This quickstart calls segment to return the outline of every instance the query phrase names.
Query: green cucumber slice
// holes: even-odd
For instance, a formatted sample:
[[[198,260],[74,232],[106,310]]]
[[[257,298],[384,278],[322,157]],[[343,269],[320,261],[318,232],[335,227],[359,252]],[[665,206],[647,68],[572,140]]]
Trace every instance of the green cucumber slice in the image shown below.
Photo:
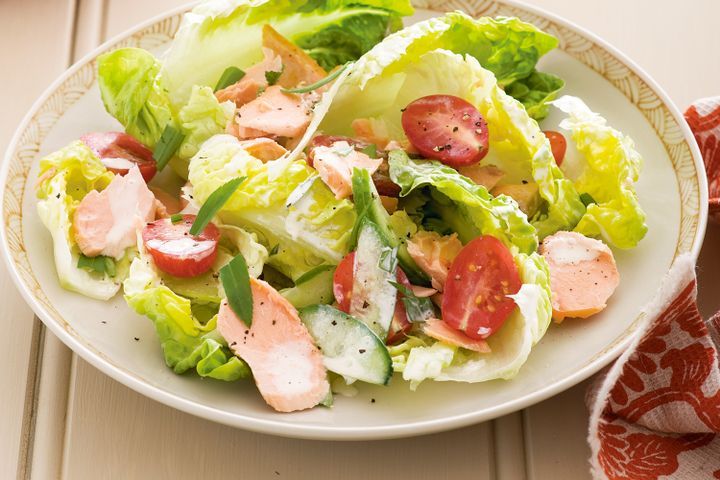
[[[360,227],[357,247],[355,255],[354,274],[350,314],[367,325],[381,340],[385,339],[393,317],[397,298],[397,289],[390,283],[396,281],[396,268],[389,268],[390,264],[396,264],[395,251],[387,242],[375,224],[370,221],[364,221]]]
[[[332,372],[369,383],[381,385],[387,385],[393,373],[391,357],[384,343],[362,322],[328,305],[315,305],[299,310],[299,316],[320,349],[323,355],[325,367]]]

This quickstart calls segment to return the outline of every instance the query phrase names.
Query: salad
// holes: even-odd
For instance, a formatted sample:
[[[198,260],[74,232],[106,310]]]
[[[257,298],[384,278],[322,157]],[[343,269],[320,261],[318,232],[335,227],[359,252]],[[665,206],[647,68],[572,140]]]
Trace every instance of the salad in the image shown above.
[[[160,58],[139,48],[119,48],[97,58],[98,85],[106,110],[122,125],[122,131],[88,133],[41,160],[37,191],[39,216],[51,234],[57,276],[62,287],[103,302],[122,292],[129,308],[153,322],[164,361],[176,374],[193,373],[220,381],[252,380],[268,405],[283,413],[332,404],[333,393],[347,393],[351,383],[407,382],[413,391],[425,380],[471,382],[514,378],[553,320],[588,317],[603,310],[620,281],[612,249],[633,249],[646,233],[645,217],[634,190],[642,161],[631,139],[614,129],[579,98],[559,95],[565,81],[536,67],[539,59],[558,45],[555,37],[515,18],[472,18],[458,11],[402,28],[402,19],[414,12],[408,0],[353,0],[347,1],[209,0],[186,14],[172,43]],[[544,131],[540,125],[552,109],[564,116],[555,131]]]

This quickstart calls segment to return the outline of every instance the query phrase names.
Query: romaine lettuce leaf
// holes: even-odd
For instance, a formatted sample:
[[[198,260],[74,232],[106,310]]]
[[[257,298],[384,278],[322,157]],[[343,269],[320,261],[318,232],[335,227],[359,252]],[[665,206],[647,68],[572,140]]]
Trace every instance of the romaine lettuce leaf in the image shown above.
[[[187,103],[175,106],[171,105],[165,81],[160,73],[160,62],[150,53],[140,48],[122,48],[100,56],[98,60],[98,81],[102,97],[106,110],[124,126],[127,132],[152,149],[158,142],[166,126],[170,125],[180,130],[184,139],[171,163],[174,170],[183,178],[187,178],[187,165],[189,160],[198,150],[201,144],[213,135],[224,132],[227,124],[231,119],[236,107],[231,102],[219,103],[210,87],[192,86]]]
[[[548,115],[548,102],[554,100],[558,93],[564,87],[565,83],[561,78],[552,74],[535,71],[527,77],[517,80],[505,88],[505,92],[522,103],[530,117],[540,121]]]
[[[204,143],[197,155],[190,161],[189,178],[193,186],[194,197],[200,204],[229,178],[244,176],[248,177],[219,212],[219,217],[223,223],[237,226],[256,234],[259,242],[272,253],[266,262],[293,280],[322,263],[337,264],[348,251],[348,244],[355,217],[352,205],[348,200],[336,200],[331,191],[320,181],[314,181],[308,190],[291,205],[287,204],[289,195],[316,173],[302,161],[293,161],[287,165],[282,176],[271,180],[269,173],[272,163],[264,163],[248,154],[236,138],[228,135],[217,135]]]
[[[74,239],[72,228],[72,220],[75,210],[82,199],[91,190],[103,190],[112,180],[113,176],[87,146],[80,141],[76,141],[40,160],[37,209],[39,217],[51,234],[53,241],[54,260],[59,281],[63,288],[97,299],[106,300],[114,296],[119,289],[120,283],[127,274],[129,263],[128,254],[115,264],[115,277],[93,273],[77,267],[81,253]]]
[[[588,205],[587,210],[574,230],[588,236],[599,237],[609,244],[623,249],[634,248],[646,233],[645,214],[640,205],[633,186],[638,180],[642,164],[642,158],[636,150],[631,138],[608,126],[605,119],[592,111],[577,97],[565,96],[552,103],[569,116],[560,122],[560,128],[569,130],[582,158],[575,159],[576,165],[568,165],[563,167],[581,172],[575,180],[576,191],[589,194],[596,203]],[[569,157],[568,163],[574,162]]]
[[[410,388],[414,390],[425,379],[474,383],[498,379],[511,379],[516,375],[529,356],[532,347],[542,338],[550,324],[552,312],[548,268],[543,258],[535,252],[530,255],[514,254],[523,284],[519,292],[513,296],[518,307],[497,332],[487,339],[492,352],[483,354],[470,351],[425,337],[411,337],[399,345],[389,348],[395,371],[403,372],[403,378],[410,382]]]
[[[160,72],[160,64],[152,54],[142,49],[128,47],[115,50],[99,56],[97,60],[98,76],[98,84],[103,102],[108,113],[117,119],[125,128],[127,132],[151,149],[155,146],[167,124],[177,125]]]
[[[500,168],[506,174],[501,183],[519,183],[533,181],[537,183],[540,196],[544,201],[543,207],[531,220],[541,239],[560,230],[572,230],[585,212],[585,208],[572,182],[564,176],[554,159],[549,142],[535,120],[531,119],[519,102],[496,87],[478,107],[488,123],[490,135],[489,152],[482,164],[491,164]]]
[[[433,207],[442,221],[458,234],[463,244],[482,234],[489,234],[501,240],[509,247],[517,247],[522,253],[530,253],[536,251],[538,243],[535,229],[531,226],[526,217],[519,209],[515,201],[504,195],[493,197],[484,186],[476,184],[453,169],[436,161],[411,160],[404,151],[397,150],[390,152],[390,175],[393,181],[401,187],[401,196],[406,196],[415,190],[428,187],[441,195],[433,194]]]
[[[400,28],[400,16],[412,14],[413,10],[408,0],[305,0],[294,2],[283,0],[213,0],[202,3],[186,14],[164,61],[163,74],[167,80],[172,100],[176,106],[186,103],[193,85],[214,86],[225,69],[230,66],[245,69],[261,60],[261,29],[264,24],[270,24],[281,34],[305,49],[326,69],[330,69],[349,60],[354,60],[383,38],[387,32]]]
[[[342,123],[334,129],[343,134],[350,134],[350,122],[355,118],[372,118],[387,112],[388,108],[404,101],[403,107],[410,101],[425,95],[436,93],[454,94],[472,101],[468,92],[479,86],[483,90],[474,96],[481,99],[489,92],[478,74],[463,78],[463,68],[459,65],[446,75],[441,64],[430,64],[422,68],[415,65],[426,53],[439,49],[463,55],[473,56],[486,69],[493,73],[501,87],[507,88],[515,82],[527,78],[523,86],[518,86],[516,90],[536,113],[543,114],[541,98],[552,96],[548,88],[562,86],[543,74],[535,75],[534,67],[540,57],[557,46],[557,39],[515,18],[481,18],[476,20],[460,12],[451,12],[442,17],[433,18],[417,23],[389,36],[358,60],[323,125],[333,127],[338,120]],[[373,92],[363,96],[357,94],[369,89]],[[345,118],[348,112],[353,112],[353,118]],[[398,120],[401,113],[393,111]],[[429,63],[428,58],[421,63]]]
[[[503,182],[514,183],[534,181],[544,202],[541,209],[532,220],[541,238],[562,229],[572,229],[584,214],[585,208],[571,181],[567,180],[555,163],[549,144],[535,120],[531,119],[521,104],[501,90],[491,72],[483,68],[473,56],[456,54],[446,50],[428,50],[444,44],[446,31],[455,25],[449,15],[417,24],[390,36],[358,61],[350,74],[340,86],[331,106],[320,127],[326,134],[352,135],[351,122],[356,118],[371,118],[382,122],[387,128],[390,138],[405,141],[405,136],[401,122],[401,111],[410,102],[426,95],[447,94],[462,97],[477,107],[488,122],[490,145],[489,152],[482,164],[494,164],[506,173]],[[457,14],[465,22],[464,16]]]
[[[142,255],[133,261],[130,267],[130,274],[124,283],[125,298],[129,306],[139,314],[147,316],[154,324],[163,352],[166,364],[176,373],[181,374],[194,368],[200,376],[230,381],[249,376],[250,370],[244,362],[230,352],[225,342],[216,330],[216,315],[205,324],[194,317],[191,300],[178,295],[163,284],[150,258]]]
[[[235,111],[235,105],[231,102],[219,103],[210,87],[193,86],[188,103],[181,108],[178,114],[178,118],[182,133],[186,136],[171,164],[173,168],[181,177],[186,178],[189,160],[195,155],[204,141],[216,134],[224,132],[227,125],[232,118]]]

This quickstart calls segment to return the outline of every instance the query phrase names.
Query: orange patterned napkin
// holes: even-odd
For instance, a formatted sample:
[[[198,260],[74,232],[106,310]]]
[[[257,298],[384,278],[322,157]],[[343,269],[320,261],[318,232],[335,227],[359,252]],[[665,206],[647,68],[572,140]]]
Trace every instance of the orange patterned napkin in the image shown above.
[[[718,363],[720,346],[720,312],[706,322],[700,315],[696,303],[697,290],[694,264],[688,255],[676,260],[655,299],[645,308],[645,325],[627,350],[589,392],[590,424],[588,439],[591,449],[592,474],[595,479],[626,480],[676,479],[681,480],[720,479],[720,368]],[[685,114],[702,152],[709,178],[710,216],[720,222],[720,98],[698,100]]]

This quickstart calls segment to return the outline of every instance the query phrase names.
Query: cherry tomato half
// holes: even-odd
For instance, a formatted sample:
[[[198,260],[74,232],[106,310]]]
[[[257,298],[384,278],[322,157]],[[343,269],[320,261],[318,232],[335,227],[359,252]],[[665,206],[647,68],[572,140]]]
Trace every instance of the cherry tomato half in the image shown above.
[[[497,239],[491,236],[480,236],[467,244],[460,252],[451,265],[445,287],[442,303],[442,316],[444,321],[456,329],[475,339],[486,339],[500,328],[516,306],[513,300],[507,296],[518,292],[521,286],[521,282],[517,267],[508,248]]]
[[[465,166],[477,163],[488,153],[489,137],[487,122],[474,106],[462,98],[448,95],[431,95],[413,101],[402,112],[402,125],[405,133],[412,145],[425,157],[439,160],[443,163],[455,167]]]
[[[545,131],[543,132],[550,142],[553,155],[558,166],[562,165],[567,148],[567,142],[563,134],[559,132],[555,131]]]
[[[80,140],[87,145],[111,172],[125,176],[133,164],[137,165],[146,183],[152,179],[157,171],[157,166],[151,151],[133,137],[123,132],[96,132],[83,135]]]
[[[345,256],[336,269],[333,278],[333,291],[340,310],[349,314],[352,295],[352,289],[354,278],[354,266],[355,252],[352,252]],[[410,329],[411,325],[407,317],[406,309],[402,300],[402,294],[398,292],[393,318],[388,333],[386,343],[390,344],[402,338],[404,334]],[[396,272],[397,278],[397,282],[409,288],[411,285],[404,271],[398,267]]]
[[[195,277],[208,271],[215,261],[220,231],[214,224],[209,223],[203,231],[197,236],[190,235],[189,231],[197,216],[185,214],[180,222],[174,223],[168,218],[159,219],[146,225],[142,232],[142,236],[145,247],[151,255],[157,267],[164,272],[179,277]]]

